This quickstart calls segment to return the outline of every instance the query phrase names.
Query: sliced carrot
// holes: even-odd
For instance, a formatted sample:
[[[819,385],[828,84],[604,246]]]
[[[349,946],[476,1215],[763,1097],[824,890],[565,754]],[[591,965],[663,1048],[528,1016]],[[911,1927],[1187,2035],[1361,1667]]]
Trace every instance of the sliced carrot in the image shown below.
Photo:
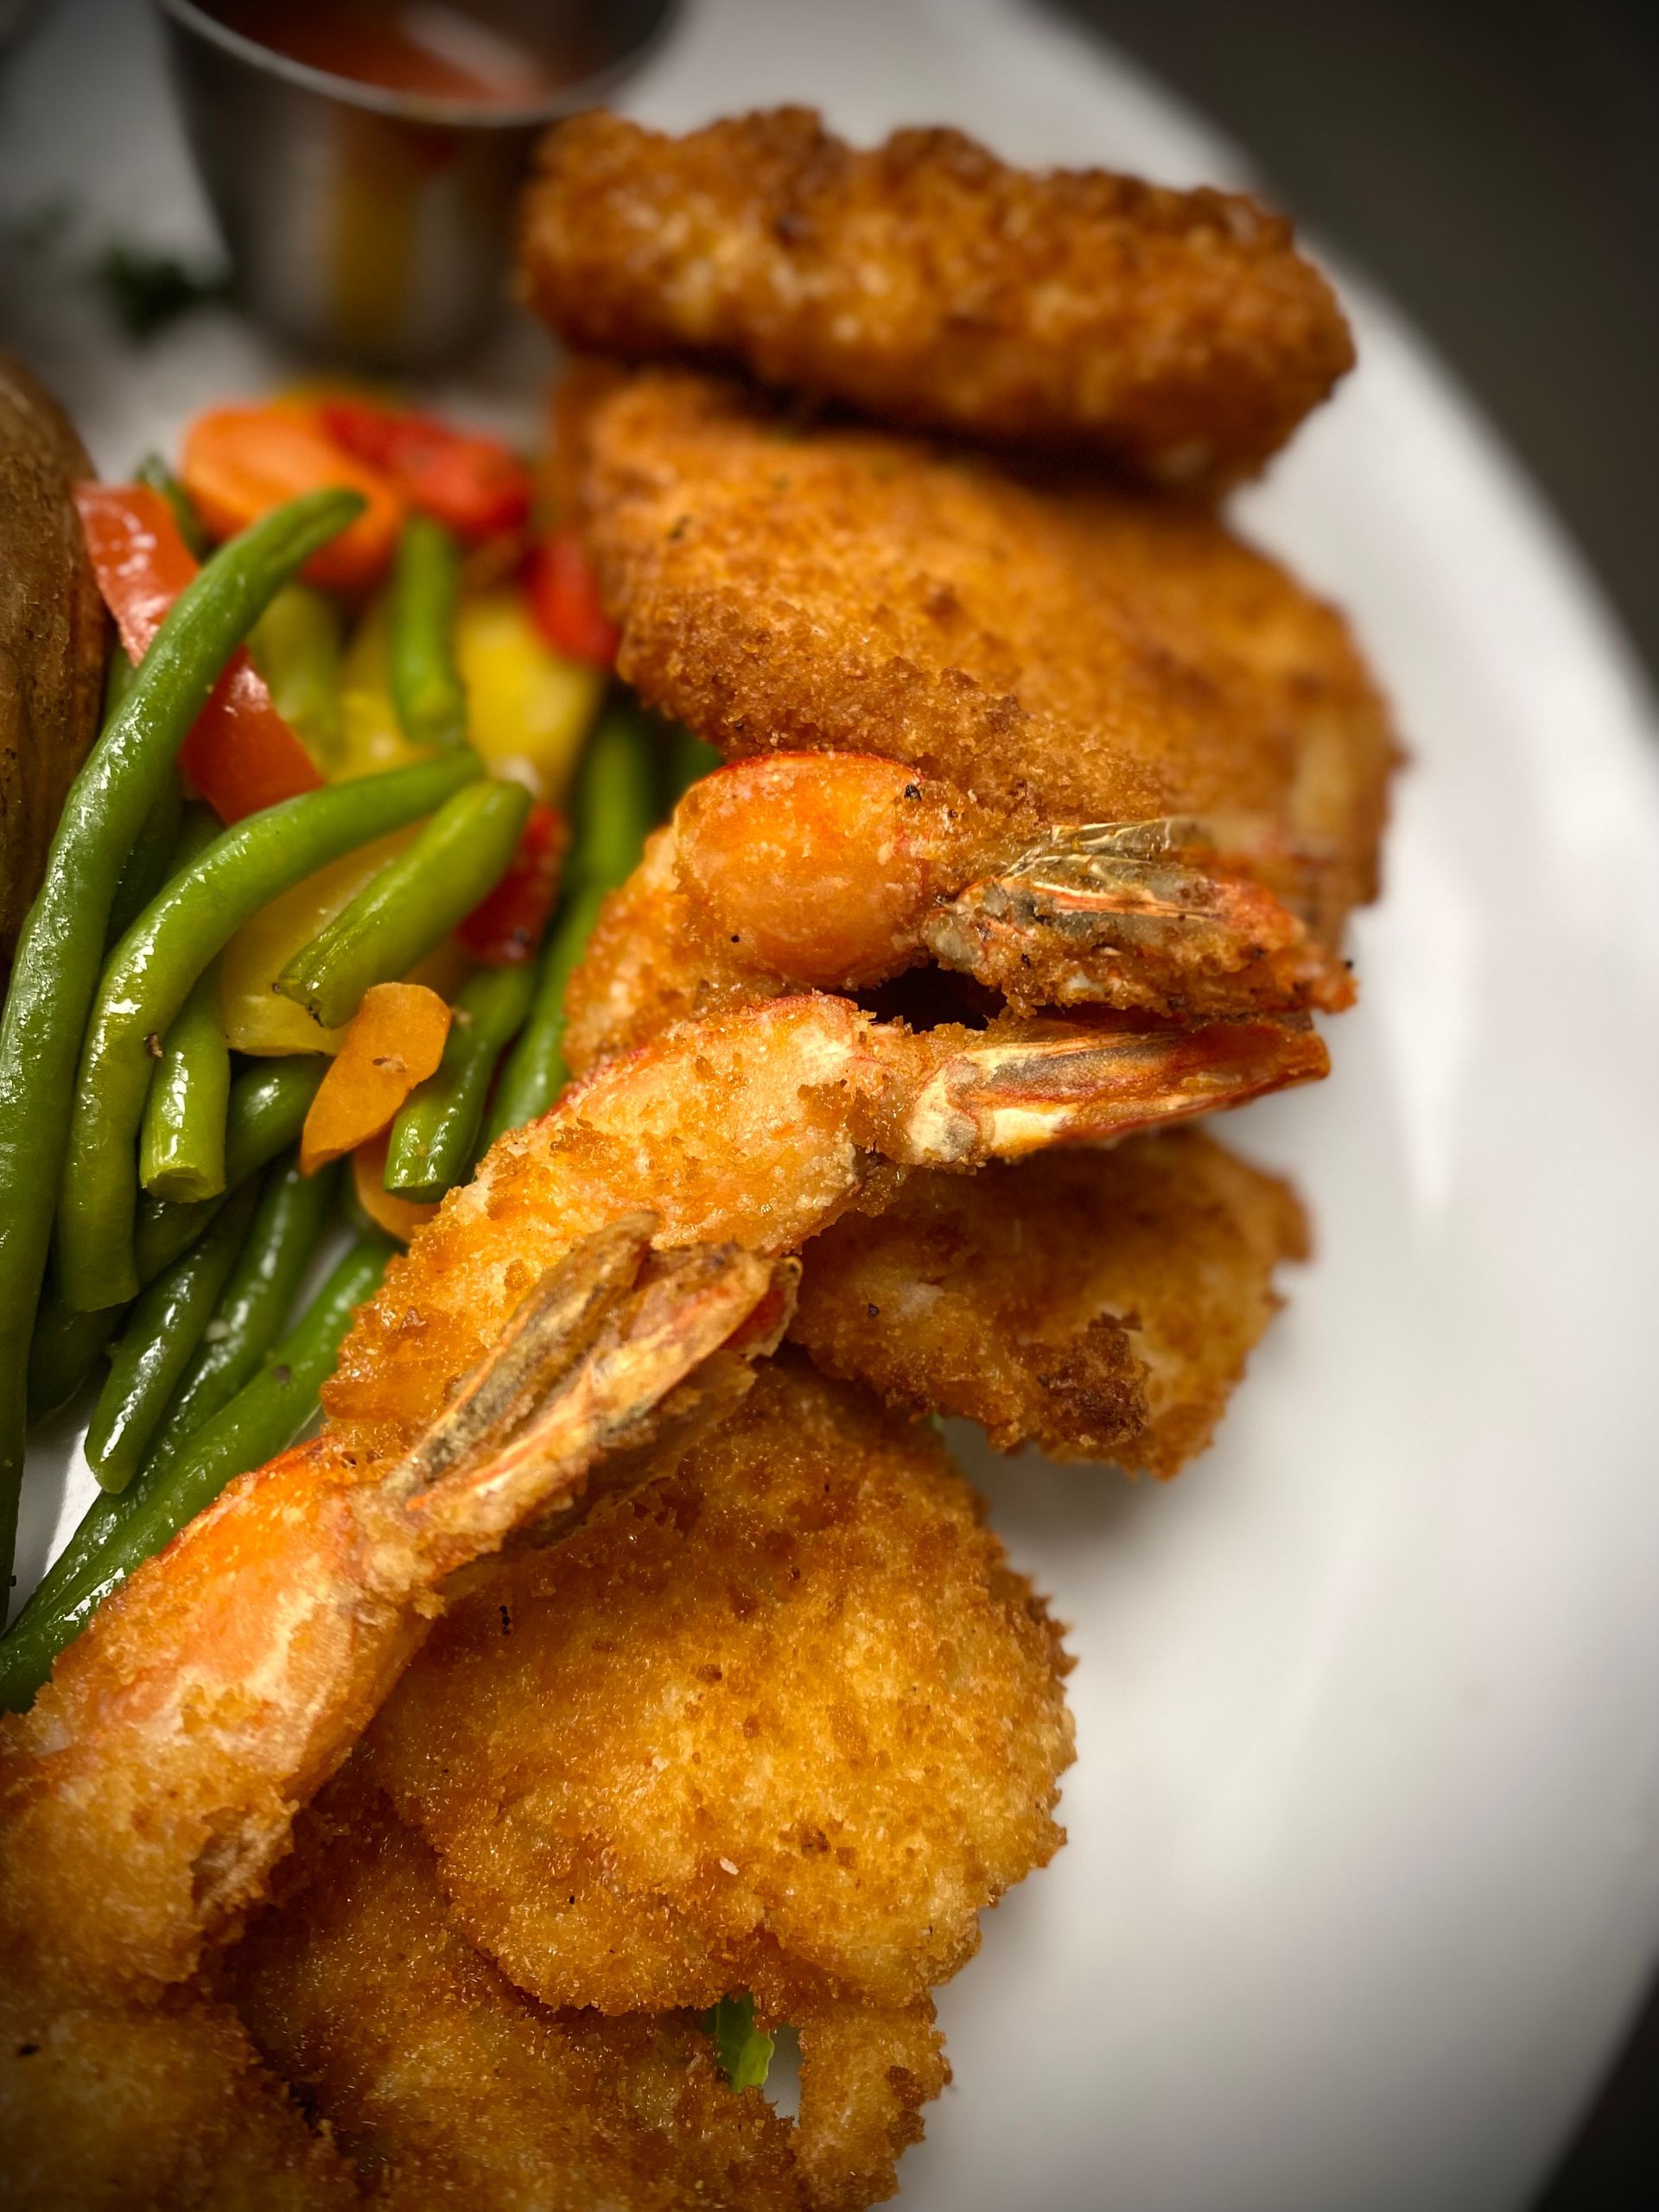
[[[384,1181],[390,1138],[387,1131],[359,1146],[353,1154],[353,1171],[357,1198],[364,1211],[387,1233],[405,1243],[439,1211],[437,1203],[417,1203],[386,1191]]]
[[[367,501],[366,511],[308,563],[303,573],[315,585],[349,592],[363,591],[378,581],[387,569],[404,516],[404,500],[385,476],[337,447],[308,413],[294,406],[273,404],[214,408],[196,417],[186,433],[180,473],[207,531],[217,538],[228,537],[273,508],[306,492],[340,485],[359,491]]]
[[[301,1166],[307,1175],[385,1132],[413,1089],[438,1069],[451,1020],[451,1008],[436,993],[420,984],[387,982],[368,989],[308,1109],[302,1135]]]

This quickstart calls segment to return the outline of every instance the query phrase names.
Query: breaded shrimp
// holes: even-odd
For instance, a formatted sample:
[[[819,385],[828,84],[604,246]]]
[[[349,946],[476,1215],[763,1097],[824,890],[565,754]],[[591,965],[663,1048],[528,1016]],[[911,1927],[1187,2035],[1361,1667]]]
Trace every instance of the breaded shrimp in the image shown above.
[[[281,1901],[264,1911],[228,1960],[226,1978],[255,2039],[273,2069],[331,2124],[341,2152],[374,2181],[373,2202],[399,2212],[450,2203],[499,2212],[674,2212],[689,2204],[723,2212],[798,2212],[801,2203],[786,2123],[755,2089],[734,2093],[718,2072],[711,2040],[685,2012],[658,2018],[545,2011],[518,1993],[452,1923],[427,1846],[395,1818],[359,1759],[302,1819]]]
[[[993,1166],[972,1179],[918,1175],[879,1218],[850,1212],[810,1247],[791,1334],[828,1373],[862,1380],[896,1408],[969,1417],[1005,1452],[1034,1442],[1052,1458],[1109,1459],[1167,1478],[1208,1445],[1248,1356],[1280,1304],[1271,1285],[1276,1264],[1307,1256],[1306,1219],[1288,1185],[1248,1165],[1199,1130],[1143,1136],[1111,1149],[1055,1153],[1014,1167]]]
[[[645,1443],[682,1407],[694,1415],[703,1386],[722,1414],[749,1378],[741,1353],[770,1350],[789,1312],[773,1263],[729,1247],[652,1256],[652,1217],[632,1213],[579,1242],[499,1304],[493,1346],[403,1451],[379,1455],[334,1429],[238,1481],[110,1599],[63,1655],[30,1712],[0,1722],[0,1962],[45,2005],[47,1992],[149,2003],[188,1978],[254,1901],[289,1847],[293,1814],[334,1771],[427,1632],[448,1577],[533,1518],[574,1506],[598,1466]]]
[[[654,865],[658,963],[682,995],[700,977],[717,1003],[777,986],[859,988],[924,959],[965,971],[1020,1009],[1089,1001],[1189,1020],[1349,1002],[1353,992],[1339,950],[1346,914],[1373,893],[1395,744],[1387,712],[1339,616],[1212,519],[1082,480],[1040,484],[991,463],[868,430],[799,431],[736,388],[685,372],[645,372],[601,390],[578,411],[582,515],[630,682],[741,763],[694,785]],[[626,1025],[627,990],[603,971],[582,988]]]
[[[467,1932],[542,2001],[620,2012],[699,2005],[748,1988],[761,2015],[798,2025],[810,2071],[814,2022],[849,2004],[901,2013],[918,2006],[978,1948],[981,1911],[1058,1847],[1058,1777],[1073,1756],[1058,1630],[1004,1553],[932,1430],[886,1415],[868,1395],[785,1360],[766,1368],[742,1408],[668,1475],[596,1513],[559,1547],[512,1559],[456,1607],[382,1713],[370,1740],[377,1778],[438,1851],[440,1878]]]
[[[353,1326],[321,1436],[237,1482],[99,1608],[29,1713],[0,1719],[0,1972],[27,2003],[30,2043],[73,2047],[73,2019],[101,2013],[138,2037],[191,2003],[187,1986],[266,1892],[300,1808],[334,1773],[441,1612],[450,1579],[529,1523],[566,1520],[732,1408],[788,1322],[795,1250],[857,1198],[871,1206],[919,1166],[959,1168],[1200,1113],[1325,1071],[1319,1040],[1294,1024],[1229,1024],[1220,1031],[1138,1036],[1052,1024],[913,1035],[836,999],[777,1000],[711,1024],[686,1025],[569,1093],[543,1122],[500,1141],[468,1189],[451,1195]],[[108,2119],[99,2143],[38,2134],[33,2202],[62,2203],[84,2172],[118,2171],[124,2113],[60,2082],[52,2107]]]
[[[859,1197],[868,1205],[918,1166],[957,1167],[1183,1119],[1325,1071],[1323,1047],[1295,1026],[1232,1024],[1211,1032],[1134,1035],[1059,1025],[913,1035],[835,999],[779,1000],[709,1024],[687,1025],[570,1090],[544,1120],[500,1139],[471,1185],[452,1193],[357,1319],[324,1400],[331,1420],[320,1438],[238,1482],[126,1584],[64,1654],[30,1713],[0,1721],[0,1954],[25,1973],[75,1990],[149,1996],[193,1974],[207,1948],[259,1896],[288,1843],[293,1813],[334,1771],[423,1637],[447,1577],[529,1522],[577,1505],[607,1460],[637,1480],[635,1446],[681,1405],[727,1407],[787,1323],[791,1253]]]
[[[1008,167],[957,130],[904,130],[870,152],[849,148],[808,108],[791,107],[724,120],[675,140],[605,112],[578,117],[549,134],[526,207],[522,250],[523,287],[537,311],[574,346],[632,358],[682,354],[742,367],[766,381],[906,425],[1103,459],[1158,484],[1211,493],[1258,469],[1353,363],[1351,336],[1327,283],[1294,248],[1289,225],[1248,197],[1211,190],[1175,192],[1100,170],[1032,173]]]
[[[569,1089],[549,1117],[499,1140],[473,1184],[451,1194],[359,1319],[322,1397],[342,1444],[380,1454],[399,1451],[440,1408],[454,1378],[479,1361],[522,1292],[579,1236],[648,1201],[664,1246],[726,1240],[772,1255],[797,1252],[854,1202],[879,1206],[913,1167],[976,1168],[990,1159],[1023,1157],[1057,1144],[1112,1136],[1233,1104],[1325,1071],[1325,1050],[1310,1030],[1287,1023],[1225,1024],[1209,1030],[1135,1033],[1065,1023],[999,1024],[980,1033],[949,1026],[916,1035],[834,997],[780,998],[702,1022],[679,1025]]]

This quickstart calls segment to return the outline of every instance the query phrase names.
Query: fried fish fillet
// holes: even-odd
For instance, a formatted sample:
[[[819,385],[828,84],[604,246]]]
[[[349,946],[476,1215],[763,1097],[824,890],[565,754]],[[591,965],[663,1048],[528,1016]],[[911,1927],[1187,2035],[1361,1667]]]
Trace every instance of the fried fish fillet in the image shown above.
[[[791,1335],[829,1374],[861,1380],[897,1408],[959,1415],[978,1421],[1002,1451],[1034,1442],[1052,1458],[1109,1459],[1167,1478],[1208,1445],[1249,1354],[1280,1304],[1271,1283],[1276,1264],[1307,1256],[1306,1217],[1287,1183],[1255,1168],[1197,1129],[1134,1138],[1109,1151],[1059,1152],[965,1179],[936,1173],[915,1178],[880,1217],[849,1213],[810,1247]]]
[[[575,420],[582,517],[608,607],[622,629],[619,668],[650,704],[668,710],[731,756],[823,751],[886,756],[970,796],[987,835],[1000,818],[1014,846],[1065,823],[1247,823],[1262,855],[1254,872],[1334,959],[1349,909],[1373,895],[1395,745],[1387,710],[1341,616],[1213,518],[1088,479],[1039,480],[989,461],[875,431],[822,428],[801,433],[735,386],[685,371],[647,371],[588,390]],[[1160,974],[1139,994],[1120,952],[1126,993],[1110,1001],[1179,1013]]]
[[[548,2003],[626,2012],[700,2005],[748,1988],[764,2018],[793,2021],[810,2046],[813,2023],[847,2002],[895,2015],[918,2007],[978,1947],[980,1912],[1061,1844],[1051,1812],[1073,1749],[1058,1629],[982,1520],[979,1504],[930,1430],[898,1422],[861,1393],[785,1357],[765,1370],[740,1411],[671,1473],[595,1514],[556,1548],[519,1556],[451,1611],[384,1710],[372,1735],[377,1773],[401,1813],[430,1840],[460,1923],[518,1984]]]
[[[1094,456],[1160,484],[1213,492],[1259,468],[1354,362],[1351,335],[1328,283],[1294,248],[1290,226],[1246,196],[1211,190],[1177,192],[1099,170],[1024,172],[951,129],[904,130],[869,152],[848,147],[804,107],[729,118],[676,140],[602,111],[576,118],[550,134],[525,206],[522,285],[540,314],[574,346],[629,358],[690,354],[906,426]]]
[[[786,2123],[756,2091],[734,2092],[718,2072],[710,2040],[690,2017],[604,2018],[594,2013],[548,2012],[518,1995],[451,1923],[427,1846],[396,1820],[359,1764],[301,1819],[285,1900],[260,1916],[227,1963],[240,2010],[269,2061],[331,2123],[340,2147],[373,2182],[372,2202],[402,2212],[446,2205],[487,2212],[676,2212],[689,2204],[730,2212],[798,2212],[802,2202]]]

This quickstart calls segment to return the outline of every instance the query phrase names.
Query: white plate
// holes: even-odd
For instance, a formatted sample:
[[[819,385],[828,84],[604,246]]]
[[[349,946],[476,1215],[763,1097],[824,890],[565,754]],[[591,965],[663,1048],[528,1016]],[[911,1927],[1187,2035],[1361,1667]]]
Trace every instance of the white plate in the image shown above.
[[[1595,592],[1524,480],[1412,332],[1374,294],[1349,283],[1364,365],[1245,508],[1250,525],[1351,608],[1396,700],[1416,764],[1401,785],[1387,898],[1359,929],[1363,1007],[1334,1027],[1335,1078],[1232,1125],[1260,1158],[1293,1168],[1317,1211],[1321,1257],[1300,1275],[1211,1456],[1169,1491],[972,1455],[1009,1541],[1072,1622],[1079,1758],[1065,1792],[1071,1847],[990,1918],[983,1953],[942,1999],[957,2080],[904,2169],[906,2204],[961,2212],[1026,2204],[1160,2212],[1472,2212],[1518,2203],[1536,2183],[1627,2015],[1659,1936],[1659,1492],[1648,1395],[1659,1349],[1659,729]],[[1179,182],[1243,175],[1237,155],[1103,50],[1001,0],[709,0],[637,87],[640,112],[677,125],[754,102],[812,99],[852,134],[949,118],[1023,160],[1104,162]],[[0,200],[9,215],[62,181],[84,195],[83,229],[199,244],[202,221],[165,116],[144,15],[67,3],[0,85]],[[246,331],[210,317],[129,357],[69,296],[10,283],[22,340],[78,410],[99,461],[118,469],[206,397],[265,384],[280,365]],[[534,348],[519,346],[489,371],[503,404],[533,391]]]

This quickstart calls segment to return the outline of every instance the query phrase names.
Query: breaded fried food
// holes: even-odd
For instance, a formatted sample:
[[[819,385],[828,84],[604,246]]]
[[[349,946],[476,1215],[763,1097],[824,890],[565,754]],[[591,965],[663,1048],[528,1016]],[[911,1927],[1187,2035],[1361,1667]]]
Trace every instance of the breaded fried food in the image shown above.
[[[722,121],[676,140],[602,111],[575,118],[548,136],[525,208],[521,281],[536,309],[575,347],[631,358],[688,354],[905,426],[1099,458],[1157,484],[1212,493],[1259,468],[1354,362],[1351,338],[1328,283],[1294,248],[1290,226],[1246,196],[1212,190],[1173,191],[1100,170],[1033,173],[1010,167],[952,129],[904,130],[869,152],[848,147],[809,108],[788,107]]]
[[[436,1846],[441,1878],[466,1931],[543,2002],[620,2012],[707,2005],[726,1993],[751,1989],[761,2016],[802,2028],[842,2002],[899,2012],[918,2005],[977,1948],[980,1911],[1059,1847],[1052,1811],[1072,1747],[1058,1629],[982,1520],[980,1506],[930,1430],[898,1422],[864,1395],[786,1357],[765,1370],[739,1413],[668,1475],[610,1504],[555,1548],[519,1556],[452,1611],[382,1713],[372,1736],[377,1772],[401,1812]]]
[[[896,2164],[904,2151],[924,2137],[921,2107],[938,2096],[951,2077],[931,2000],[892,2011],[851,2003],[817,2014],[801,2035],[800,2101],[794,2146],[798,2170],[810,2212],[852,2212],[890,2196],[897,2187]]]
[[[16,1981],[0,1997],[0,2201],[13,2212],[134,2212],[135,2208],[166,2208],[172,2212],[347,2212],[360,2202],[352,2173],[325,2133],[313,2130],[278,2081],[266,2070],[232,2010],[188,1992],[153,2010],[95,2002],[55,2007]]]
[[[1030,960],[1048,957],[1061,971],[1037,996],[1051,1005],[1085,996],[1178,1015],[1341,1001],[1339,939],[1350,908],[1373,895],[1395,743],[1386,709],[1340,616],[1212,518],[1090,480],[1039,482],[990,461],[873,431],[823,428],[796,435],[774,411],[734,386],[683,371],[647,371],[590,391],[578,421],[582,518],[607,605],[621,628],[620,671],[642,694],[731,755],[874,754],[938,780],[947,816],[970,808],[974,849],[1040,847],[1064,824],[1175,825],[1243,855],[1223,872],[1264,887],[1325,963],[1288,987],[1247,928],[1227,961],[1188,958],[1153,913],[1116,908],[1083,984],[1077,931],[1116,877],[1097,853],[1083,868],[1084,893],[1041,892],[1049,905],[1011,941],[984,901],[957,919],[973,944],[949,955],[1014,995]],[[878,859],[894,837],[884,814],[872,819],[868,849]],[[934,804],[899,782],[891,809]],[[1048,858],[1077,868],[1084,855],[1064,842]],[[1031,868],[1014,878],[1030,904]]]
[[[864,1382],[897,1409],[957,1414],[978,1421],[1001,1451],[1033,1442],[1055,1459],[1109,1459],[1167,1478],[1207,1446],[1249,1356],[1280,1304],[1271,1279],[1278,1263],[1307,1256],[1306,1217],[1288,1184],[1248,1164],[1198,1129],[1132,1138],[1111,1150],[1058,1152],[966,1179],[937,1173],[914,1178],[880,1218],[850,1212],[810,1247],[791,1335],[827,1373]]]
[[[331,2123],[340,2147],[372,2182],[372,2202],[404,2212],[447,2205],[491,2212],[674,2212],[692,2205],[734,2212],[796,2212],[802,2202],[786,2124],[756,2090],[734,2092],[718,2071],[710,2039],[689,2016],[606,2019],[594,2013],[550,2013],[521,1998],[451,1923],[426,1845],[397,1821],[365,1775],[349,1771],[300,1821],[286,1902],[262,1915],[229,1962],[241,2012],[271,2063]]]

